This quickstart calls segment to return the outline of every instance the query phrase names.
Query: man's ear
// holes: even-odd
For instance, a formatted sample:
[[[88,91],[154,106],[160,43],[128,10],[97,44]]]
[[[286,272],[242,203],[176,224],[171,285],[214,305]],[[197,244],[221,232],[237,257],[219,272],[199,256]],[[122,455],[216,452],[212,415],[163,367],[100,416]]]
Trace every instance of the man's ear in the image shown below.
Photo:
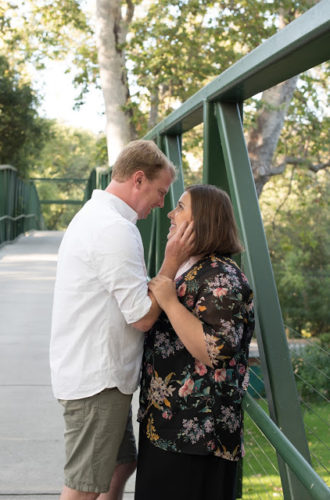
[[[143,182],[145,178],[145,175],[143,171],[141,169],[140,171],[136,171],[133,176],[134,183],[135,187],[139,188],[139,187]]]

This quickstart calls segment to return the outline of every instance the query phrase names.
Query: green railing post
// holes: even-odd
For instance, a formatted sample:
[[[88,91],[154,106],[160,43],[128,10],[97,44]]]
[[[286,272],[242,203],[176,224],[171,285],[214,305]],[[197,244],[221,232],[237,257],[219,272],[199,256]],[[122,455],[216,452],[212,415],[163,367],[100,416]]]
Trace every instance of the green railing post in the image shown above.
[[[256,295],[256,311],[260,325],[258,343],[263,349],[264,357],[262,361],[263,371],[268,373],[271,394],[267,394],[272,418],[306,459],[310,461],[309,453],[288,347],[267,245],[261,217],[253,178],[243,132],[239,109],[236,104],[226,103],[216,103],[216,113],[231,192],[235,193],[235,204],[243,235],[247,259],[247,272]],[[309,494],[297,479],[295,475],[287,468],[289,491],[284,491],[285,498],[299,500],[308,500]],[[284,480],[283,488],[287,487]]]
[[[169,225],[169,221],[167,217],[167,213],[172,210],[175,206],[184,189],[183,180],[182,162],[181,157],[181,138],[179,135],[171,136],[157,137],[157,144],[160,148],[172,162],[176,166],[177,172],[177,177],[175,181],[171,186],[169,192],[165,198],[163,210],[155,209],[146,220],[140,220],[137,224],[142,237],[144,247],[145,259],[147,266],[148,276],[153,277],[157,272],[161,265],[166,244]]]
[[[177,177],[174,183],[170,186],[171,209],[172,209],[176,206],[177,202],[184,190],[184,179],[182,165],[182,154],[181,139],[181,135],[165,135],[163,141],[163,151],[176,167],[177,171]]]
[[[169,227],[169,220],[167,215],[175,206],[184,189],[181,153],[181,135],[166,135],[163,137],[159,137],[157,142],[160,148],[172,162],[175,166],[177,170],[177,177],[175,181],[171,186],[168,193],[165,198],[163,209],[155,209],[155,216],[156,223],[155,232],[155,246],[156,250],[155,255],[155,267],[151,270],[155,273],[157,273],[162,263],[165,248],[167,240],[167,236]],[[145,250],[149,258],[150,252],[149,247],[150,243],[142,233]],[[147,272],[152,276],[150,267]],[[151,218],[150,215],[147,220]]]
[[[203,119],[204,123],[203,134],[203,183],[216,185],[230,194],[228,181],[222,149],[215,114],[215,103],[204,100],[203,109]]]

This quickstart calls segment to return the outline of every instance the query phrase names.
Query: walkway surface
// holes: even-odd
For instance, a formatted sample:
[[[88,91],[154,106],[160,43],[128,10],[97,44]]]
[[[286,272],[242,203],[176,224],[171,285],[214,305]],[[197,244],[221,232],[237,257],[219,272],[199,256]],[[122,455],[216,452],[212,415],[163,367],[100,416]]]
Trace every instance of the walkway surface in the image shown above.
[[[59,495],[62,485],[64,454],[62,412],[51,392],[48,356],[52,300],[56,269],[57,252],[63,233],[46,231],[36,231],[20,237],[12,244],[4,246],[0,249],[0,500],[55,500]],[[134,500],[134,475],[126,484],[125,500]],[[133,408],[136,415],[137,398],[135,394]],[[134,430],[137,434],[137,423]]]

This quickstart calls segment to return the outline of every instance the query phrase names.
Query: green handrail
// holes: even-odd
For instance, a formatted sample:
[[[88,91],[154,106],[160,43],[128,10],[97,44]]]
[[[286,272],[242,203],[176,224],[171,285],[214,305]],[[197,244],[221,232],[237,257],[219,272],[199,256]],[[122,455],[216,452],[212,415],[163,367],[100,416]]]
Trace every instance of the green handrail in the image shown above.
[[[243,400],[243,406],[256,425],[257,425],[285,462],[292,470],[301,482],[309,491],[312,499],[319,500],[329,500],[330,496],[330,490],[324,481],[318,475],[311,466],[286,437],[271,419],[248,392]]]
[[[16,169],[9,165],[0,165],[0,245],[13,240],[20,234],[32,229],[44,229],[44,222],[42,217],[38,195],[35,185],[31,182],[25,182],[18,177]]]
[[[109,183],[111,178],[111,168],[107,167],[95,167],[91,172],[87,181],[87,182],[84,194],[84,202],[86,202],[91,196],[94,189],[105,189]]]

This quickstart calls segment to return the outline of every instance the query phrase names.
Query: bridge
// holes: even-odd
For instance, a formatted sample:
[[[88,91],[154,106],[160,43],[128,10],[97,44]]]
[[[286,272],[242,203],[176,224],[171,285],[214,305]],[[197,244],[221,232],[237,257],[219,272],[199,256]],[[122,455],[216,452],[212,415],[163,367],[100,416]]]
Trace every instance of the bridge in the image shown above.
[[[247,417],[259,430],[258,447],[264,448],[263,440],[272,446],[273,458],[266,452],[264,459],[257,461],[248,452],[243,461],[243,495],[248,487],[247,476],[256,494],[254,498],[271,498],[275,496],[295,500],[330,499],[330,490],[316,470],[315,459],[311,457],[304,421],[298,396],[282,317],[242,127],[244,101],[254,95],[328,59],[330,54],[330,3],[326,0],[318,4],[242,59],[193,96],[146,135],[147,139],[153,139],[178,168],[179,174],[166,199],[164,211],[155,210],[147,220],[139,223],[145,249],[145,258],[149,274],[154,275],[159,268],[166,240],[167,226],[166,213],[174,207],[184,188],[184,177],[182,167],[182,134],[200,123],[204,123],[204,147],[203,182],[219,185],[231,195],[245,249],[241,263],[255,292],[257,320],[256,336],[266,397],[264,406],[248,393],[244,403]],[[50,394],[47,364],[51,296],[59,234],[44,232],[40,203],[34,183],[20,181],[12,167],[2,166],[0,170],[0,242],[2,246],[0,258],[1,296],[1,364],[5,376],[1,386],[6,412],[1,412],[3,436],[0,457],[4,462],[0,470],[0,493],[11,499],[18,495],[54,495],[59,484],[53,481],[59,464],[52,462],[50,450],[58,449],[61,431]],[[112,172],[96,169],[90,175],[82,202],[89,198],[94,188],[105,188]],[[32,473],[32,465],[41,455],[43,459],[36,467],[36,478],[45,480],[44,491]],[[12,484],[14,471],[21,472],[21,483]],[[274,474],[265,474],[266,464],[266,460],[271,462]],[[263,480],[271,475],[275,484],[263,487]],[[257,462],[259,467],[247,475],[247,469]],[[28,442],[30,447],[24,457],[24,447]],[[26,423],[26,429],[18,418],[19,414]],[[4,460],[5,451],[12,461]],[[10,485],[6,491],[3,483]]]

